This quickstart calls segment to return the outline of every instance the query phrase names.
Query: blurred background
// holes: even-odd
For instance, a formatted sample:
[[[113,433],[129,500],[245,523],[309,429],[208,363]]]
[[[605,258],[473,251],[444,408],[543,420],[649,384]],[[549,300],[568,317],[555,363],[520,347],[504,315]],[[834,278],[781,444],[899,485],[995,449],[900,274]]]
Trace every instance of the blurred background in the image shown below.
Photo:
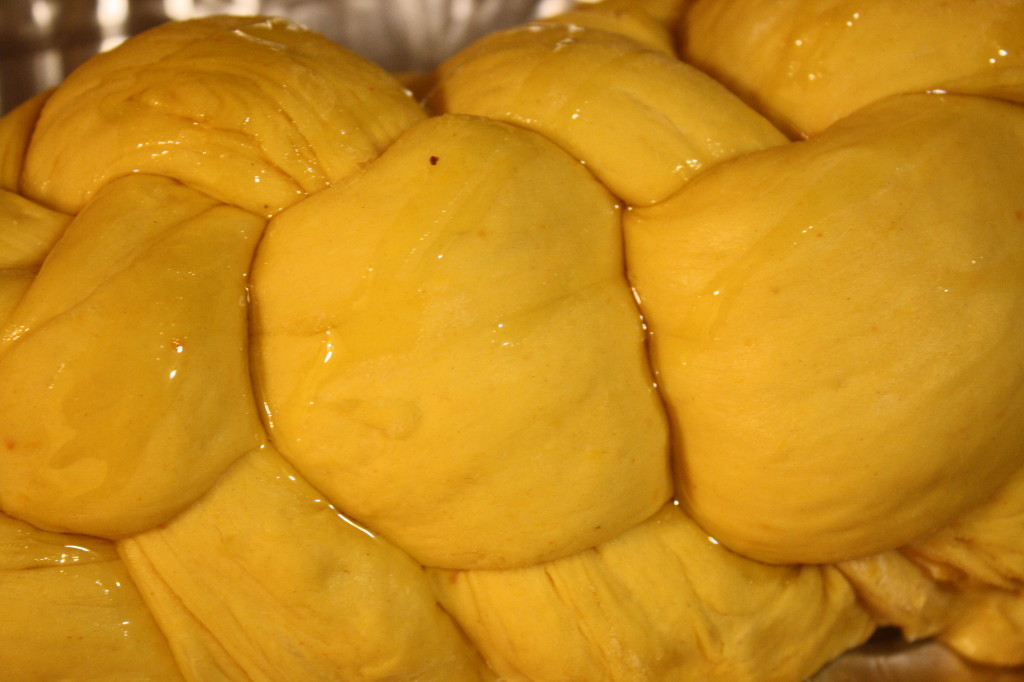
[[[368,57],[392,71],[417,71],[430,69],[465,44],[493,30],[562,11],[573,5],[573,0],[0,0],[0,111],[6,112],[34,93],[58,83],[73,69],[96,52],[110,49],[132,35],[166,21],[214,14],[269,15],[287,16]]]

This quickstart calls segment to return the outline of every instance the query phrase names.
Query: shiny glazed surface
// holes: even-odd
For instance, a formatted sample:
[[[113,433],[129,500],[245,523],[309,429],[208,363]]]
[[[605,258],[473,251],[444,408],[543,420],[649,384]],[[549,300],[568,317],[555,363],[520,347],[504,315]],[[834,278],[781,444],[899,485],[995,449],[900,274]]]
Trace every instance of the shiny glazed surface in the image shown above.
[[[82,638],[78,675],[110,674],[110,660],[158,679],[272,678],[419,679],[801,679],[853,647],[814,679],[1013,679],[1014,672],[968,665],[932,638],[989,662],[1019,664],[1019,489],[1020,397],[1020,109],[975,95],[979,89],[1013,99],[1016,49],[1002,42],[998,78],[967,79],[964,93],[899,96],[855,113],[856,91],[835,128],[787,128],[776,114],[672,56],[673,2],[650,2],[641,10],[619,3],[495,35],[445,62],[421,104],[385,73],[282,21],[217,20],[180,34],[158,31],[75,75],[45,104],[37,100],[0,124],[0,209],[9,227],[0,286],[5,455],[0,481],[5,555],[0,587],[22,598],[5,641],[44,652],[55,633],[33,617],[36,600],[67,604],[58,635]],[[928,642],[908,647],[888,639],[857,648],[877,626],[895,626]],[[727,28],[694,3],[689,30],[710,40]],[[27,675],[61,664],[31,654],[18,662]],[[909,400],[890,390],[909,370],[918,379]],[[94,392],[124,397],[99,420]],[[791,9],[790,23],[813,32],[824,26]],[[829,329],[865,332],[847,347]],[[590,69],[570,92],[564,74]],[[837,16],[870,8],[838,2]],[[665,419],[676,437],[669,465]]]

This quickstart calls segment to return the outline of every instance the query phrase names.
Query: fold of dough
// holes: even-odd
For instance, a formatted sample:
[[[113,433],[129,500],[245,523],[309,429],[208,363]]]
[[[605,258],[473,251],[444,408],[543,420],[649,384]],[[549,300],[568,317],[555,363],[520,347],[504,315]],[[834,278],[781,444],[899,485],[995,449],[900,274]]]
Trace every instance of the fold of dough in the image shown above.
[[[8,318],[30,285],[44,259],[71,221],[71,216],[53,211],[28,200],[13,192],[0,187],[0,329],[2,329]]]
[[[197,499],[232,460],[259,444],[263,435],[251,389],[248,349],[247,275],[254,249],[266,223],[260,217],[217,202],[170,179],[139,174],[109,183],[68,227],[12,311],[0,336],[0,509],[42,528],[115,538],[144,530],[169,519]]]
[[[4,604],[0,623],[0,660],[4,682],[38,682],[42,680],[74,680],[78,682],[103,682],[116,679],[144,682],[171,682],[182,679],[166,641],[131,580],[112,543],[91,537],[46,532],[0,513],[0,603]]]
[[[706,534],[675,505],[669,504],[650,520],[593,549],[545,564],[502,571],[430,571],[443,606],[455,617],[503,679],[513,682],[624,682],[729,680],[736,682],[788,682],[804,679],[841,653],[862,643],[875,627],[858,603],[849,584],[834,567],[769,566],[735,555]]]
[[[253,274],[258,379],[274,445],[342,510],[405,549],[425,565],[452,567],[520,565],[575,552],[612,537],[653,514],[670,496],[666,423],[647,363],[641,319],[623,272],[619,206],[583,166],[542,136],[515,126],[471,116],[444,115],[416,125],[361,174],[286,211],[272,221],[258,252]]]
[[[406,127],[426,115],[404,87],[378,66],[319,35],[282,18],[217,16],[163,24],[89,60],[65,79],[44,105],[25,157],[20,189],[26,196],[58,210],[74,214],[107,183],[127,173],[149,173],[174,178],[221,201],[266,216],[345,177],[376,156]]]
[[[778,563],[829,562],[877,553],[925,537],[991,498],[1024,463],[1024,414],[1017,407],[1024,402],[1024,109],[985,97],[902,95],[864,109],[810,140],[759,152],[709,170],[664,204],[632,211],[626,218],[627,264],[651,333],[652,357],[674,428],[676,491],[697,520],[722,542],[743,554]]]
[[[937,4],[926,0],[866,3],[856,0],[692,0],[678,28],[678,41],[684,58],[731,89],[788,133],[795,136],[813,135],[860,108],[895,94],[942,90],[959,94],[983,95],[1024,102],[1024,3],[1002,0],[955,0]]]
[[[198,682],[217,680],[345,680],[349,682],[412,680],[423,682],[483,682],[493,679],[474,649],[438,605],[421,567],[397,548],[347,520],[271,448],[263,448],[241,458],[206,496],[168,524],[119,542],[118,549],[167,636],[186,678]]]
[[[677,57],[620,33],[559,23],[557,19],[495,33],[469,46],[444,63],[437,71],[437,83],[426,104],[437,111],[487,116],[539,132],[583,162],[610,191],[630,205],[649,205],[663,200],[708,167],[750,152],[787,142],[785,136],[723,86]]]

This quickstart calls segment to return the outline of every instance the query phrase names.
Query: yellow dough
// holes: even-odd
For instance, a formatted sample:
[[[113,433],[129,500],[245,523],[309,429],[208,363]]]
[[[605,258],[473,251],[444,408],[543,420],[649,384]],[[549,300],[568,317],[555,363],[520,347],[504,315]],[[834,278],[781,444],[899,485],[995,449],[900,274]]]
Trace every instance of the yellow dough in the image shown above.
[[[1,677],[6,682],[37,682],[45,680],[168,682],[182,680],[167,643],[130,579],[111,542],[83,536],[44,532],[0,513],[0,601],[3,605],[3,616],[0,620],[0,661],[3,665]]]
[[[992,573],[985,564],[1019,562],[1019,551],[1016,546],[1000,545],[999,540],[1014,543],[1019,531],[1020,513],[1000,514],[1007,501],[1020,491],[1020,476],[1000,497],[1000,504],[988,506],[970,515],[982,525],[954,523],[929,540],[898,551],[891,551],[840,563],[839,567],[854,587],[860,599],[879,625],[897,627],[906,639],[912,641],[933,637],[966,658],[990,666],[1024,667],[1024,649],[1019,645],[1024,638],[1024,605],[1017,582],[1009,579],[1010,574],[1003,571],[995,582],[991,582]]]
[[[338,506],[404,548],[424,564],[460,568],[520,565],[579,551],[614,536],[654,513],[670,496],[666,424],[646,363],[640,317],[622,271],[620,213],[611,196],[573,159],[538,134],[473,116],[437,116],[413,128],[363,173],[284,212],[270,224],[253,268],[259,374],[272,439],[283,454]]]
[[[539,23],[567,26],[571,32],[579,33],[583,29],[598,30],[622,35],[636,41],[644,46],[672,57],[676,56],[674,29],[675,19],[653,14],[647,8],[648,3],[631,0],[617,0],[613,2],[602,2],[579,5],[573,9],[549,18],[542,19]]]
[[[62,235],[71,219],[68,215],[53,211],[32,202],[11,191],[0,189],[0,219],[2,226],[0,233],[0,269],[19,268],[38,268],[53,246]]]
[[[1024,665],[1024,650],[1019,646],[1024,637],[1024,605],[1020,597],[1020,586],[1024,578],[1024,551],[1019,540],[1024,514],[1024,470],[1019,472],[986,504],[959,518],[933,535],[908,547],[907,552],[930,575],[946,584],[954,585],[964,594],[955,606],[966,614],[940,633],[941,638],[954,648],[970,658],[1002,665]]]
[[[685,19],[677,26],[682,57],[721,81],[791,135],[813,135],[861,107],[894,94],[935,90],[993,96],[1024,103],[1024,4],[1013,0],[963,0],[939,3],[923,0],[693,0],[687,7]]]
[[[71,216],[49,210],[22,197],[17,193],[0,188],[0,330],[24,294],[49,251],[63,233],[71,220]]]
[[[171,22],[145,33],[109,53],[100,54],[72,73],[45,104],[27,152],[21,187],[25,195],[58,210],[75,214],[102,185],[126,173],[146,172],[174,178],[220,200],[267,216],[347,175],[379,154],[401,130],[425,115],[406,90],[380,68],[321,37],[285,20],[244,17],[218,17],[188,22]]]
[[[0,506],[3,511],[42,528],[118,538],[164,522],[199,497],[232,460],[261,442],[262,433],[249,380],[246,293],[248,265],[265,224],[262,218],[216,202],[170,179],[136,174],[108,184],[74,220],[49,255],[0,332]]]
[[[908,95],[886,101],[850,117],[812,140],[760,152],[707,172],[666,203],[632,213],[626,225],[630,272],[652,334],[652,356],[675,430],[676,492],[712,535],[739,552],[772,562],[831,562],[894,548],[933,532],[991,497],[1022,464],[1024,402],[1024,195],[1015,179],[1024,178],[1024,112],[1016,105],[973,97]]]
[[[494,679],[451,619],[438,606],[421,567],[396,548],[346,519],[274,451],[268,447],[241,457],[205,498],[167,525],[121,541],[118,547],[159,623],[165,629],[177,659],[189,680],[343,680],[355,682],[414,680],[425,682],[481,682]]]
[[[512,682],[636,682],[654,680],[678,682],[716,680],[762,682],[802,680],[838,653],[864,641],[874,626],[857,602],[850,587],[834,567],[769,566],[737,556],[712,540],[675,505],[669,504],[650,520],[598,547],[549,563],[505,571],[432,571],[442,603],[463,625],[503,678]]]
[[[1019,0],[600,0],[479,38],[430,72],[394,74],[288,19],[223,15],[163,24],[83,63],[61,84],[0,117],[0,682],[825,682],[876,650],[861,646],[883,629],[923,644],[902,653],[922,679],[938,677],[920,652],[1003,667],[1024,665],[1024,9]]]
[[[787,140],[782,134],[720,84],[684,62],[622,34],[551,21],[492,34],[468,47],[443,65],[438,72],[438,82],[427,103],[435,110],[485,116],[519,125],[541,133],[579,159],[618,197],[630,205],[648,205],[665,199],[693,177],[714,164]]]
[[[0,189],[18,192],[25,152],[40,111],[50,94],[50,91],[45,91],[27,100],[5,115],[0,118]]]

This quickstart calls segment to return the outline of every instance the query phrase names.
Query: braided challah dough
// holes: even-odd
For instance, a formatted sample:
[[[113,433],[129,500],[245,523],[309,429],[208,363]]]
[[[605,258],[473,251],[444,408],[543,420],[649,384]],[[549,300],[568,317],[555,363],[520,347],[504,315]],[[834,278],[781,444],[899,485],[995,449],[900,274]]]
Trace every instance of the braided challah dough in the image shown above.
[[[885,626],[914,639],[933,637],[969,659],[1005,666],[1024,665],[1024,77],[1024,3],[956,0],[935,13],[927,2],[608,0],[477,40],[414,85],[284,18],[216,17],[164,24],[88,61],[59,86],[0,118],[0,595],[0,675],[6,681],[49,679],[634,682],[805,680]]]

